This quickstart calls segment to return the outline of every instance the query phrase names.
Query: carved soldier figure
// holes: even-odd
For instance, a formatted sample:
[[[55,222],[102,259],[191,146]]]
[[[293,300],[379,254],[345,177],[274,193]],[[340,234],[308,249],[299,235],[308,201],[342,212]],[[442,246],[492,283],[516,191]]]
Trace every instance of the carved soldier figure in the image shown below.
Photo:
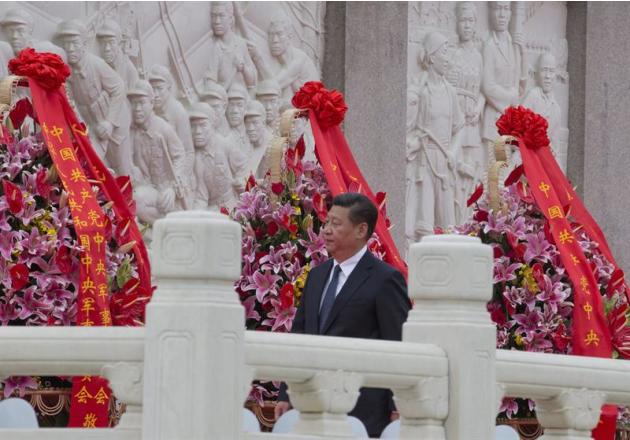
[[[214,120],[216,116],[212,108],[207,103],[194,103],[189,114],[195,151],[195,172],[196,188],[194,205],[195,209],[218,209],[222,207],[231,208],[235,203],[237,193],[242,192],[246,176],[247,158],[238,150],[227,144],[226,139],[214,132]]]
[[[186,158],[184,169],[187,176],[191,176],[193,167],[194,157],[194,152],[190,127],[190,122],[183,104],[176,99],[173,87],[175,82],[167,67],[160,65],[154,65],[150,70],[148,74],[148,80],[152,87],[154,93],[153,108],[156,114],[170,124],[174,129],[182,143],[186,152]]]
[[[557,157],[561,167],[565,168],[566,152],[566,144],[561,143],[559,133],[561,126],[561,109],[555,98],[553,90],[556,72],[556,58],[550,53],[546,52],[539,56],[536,68],[536,86],[529,90],[523,101],[523,106],[528,107],[545,117],[548,122],[548,133],[552,148]]]
[[[306,82],[312,80],[319,80],[319,73],[313,62],[304,51],[292,45],[291,41],[294,36],[289,19],[282,15],[272,19],[268,29],[268,41],[269,49],[273,59],[272,64],[268,66],[257,47],[249,43],[248,48],[262,79],[274,79],[279,85],[283,98],[290,99],[297,90]]]
[[[245,155],[249,155],[251,153],[252,149],[245,131],[244,120],[244,114],[249,98],[247,91],[241,86],[234,84],[228,91],[228,103],[226,111],[226,115],[230,129],[230,136],[235,144]]]
[[[138,71],[127,55],[122,51],[122,32],[118,23],[111,19],[106,19],[96,31],[96,36],[98,43],[101,56],[105,62],[117,72],[123,80],[126,87],[131,87],[138,81],[139,77]]]
[[[480,129],[480,120],[485,104],[485,100],[480,90],[481,86],[483,66],[482,56],[475,46],[474,38],[477,19],[477,11],[474,2],[461,2],[456,5],[457,29],[459,43],[452,58],[449,71],[446,76],[449,81],[456,89],[460,108],[464,114],[465,122],[460,135],[460,159],[458,163],[458,178],[456,192],[456,220],[458,224],[465,220],[467,216],[466,200],[472,191],[476,182],[481,176],[487,162],[482,145]]]
[[[407,152],[408,170],[406,233],[408,242],[413,243],[425,235],[432,234],[435,227],[447,227],[455,224],[455,186],[456,180],[455,171],[458,142],[455,137],[465,122],[459,107],[457,94],[452,85],[447,82],[444,76],[448,68],[448,55],[447,38],[438,32],[433,32],[426,35],[423,44],[423,53],[422,62],[425,72],[416,85],[417,122],[408,121],[408,134],[414,138],[407,140]],[[414,110],[413,99],[408,99],[408,105]]]
[[[248,173],[252,174],[257,178],[262,178],[266,172],[266,168],[264,159],[266,151],[272,139],[272,135],[265,124],[265,110],[262,104],[257,101],[250,101],[245,112],[245,124],[246,132],[253,150],[249,157],[248,168]]]
[[[227,90],[234,84],[245,85],[248,89],[256,86],[256,69],[250,57],[245,40],[234,32],[234,5],[230,2],[212,2],[210,14],[211,24],[213,35],[211,41],[211,52],[208,57],[210,61],[206,77],[221,85]]]
[[[280,118],[280,88],[275,80],[264,80],[260,82],[259,81],[256,93],[256,98],[263,106],[265,110],[265,123],[268,129],[273,133],[277,132]]]
[[[227,137],[230,131],[230,127],[227,121],[226,115],[226,111],[228,100],[226,90],[218,84],[214,83],[208,83],[200,95],[200,100],[208,104],[213,110],[216,116],[216,123],[215,130],[223,136]]]
[[[121,77],[102,59],[92,54],[87,51],[87,30],[83,24],[75,20],[69,20],[59,24],[57,33],[67,54],[68,62],[72,69],[72,73],[68,80],[72,97],[81,116],[88,126],[90,131],[90,137],[97,153],[119,174],[132,175],[131,147],[129,141],[130,112],[124,96],[125,86]]]
[[[30,47],[39,52],[49,52],[57,54],[66,60],[66,55],[63,49],[48,41],[40,41],[34,40],[32,35],[33,31],[34,20],[30,13],[23,9],[9,9],[0,23],[2,27],[3,32],[6,36],[13,52],[13,56],[17,56],[24,48]]]
[[[140,175],[134,190],[137,207],[138,218],[145,223],[151,224],[168,213],[182,208],[187,209],[190,203],[184,182],[185,173],[184,169],[185,155],[185,150],[173,127],[154,113],[153,108],[153,89],[147,81],[140,80],[126,93],[131,105],[133,118],[131,130],[131,137],[134,147],[134,161],[140,171]]]
[[[498,135],[495,123],[499,116],[507,107],[518,104],[525,90],[527,81],[527,70],[524,47],[524,36],[519,33],[511,37],[508,28],[511,17],[511,2],[489,2],[490,20],[490,35],[484,44],[482,53],[483,57],[484,69],[482,88],[486,98],[486,104],[483,119],[482,139],[492,144]]]

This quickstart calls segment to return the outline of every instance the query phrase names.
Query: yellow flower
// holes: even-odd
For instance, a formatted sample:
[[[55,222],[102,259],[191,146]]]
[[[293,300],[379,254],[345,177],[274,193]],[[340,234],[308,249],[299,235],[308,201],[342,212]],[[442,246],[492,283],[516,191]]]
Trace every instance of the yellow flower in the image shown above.
[[[294,207],[294,211],[295,215],[299,216],[300,214],[301,216],[301,208],[299,206],[295,206],[297,207]]]
[[[538,285],[533,275],[533,269],[526,265],[522,265],[521,269],[519,269],[520,274],[523,278],[521,282],[521,286],[528,289],[530,292],[535,293],[539,292]]]
[[[522,346],[523,344],[523,340],[522,336],[517,334],[515,337],[515,342],[517,346]]]

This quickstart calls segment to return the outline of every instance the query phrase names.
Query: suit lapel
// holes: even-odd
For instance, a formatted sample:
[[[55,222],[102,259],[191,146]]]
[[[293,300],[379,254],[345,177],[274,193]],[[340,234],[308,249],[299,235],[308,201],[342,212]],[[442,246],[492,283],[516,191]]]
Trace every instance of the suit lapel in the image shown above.
[[[336,298],[326,324],[323,329],[322,334],[326,333],[343,308],[356,292],[359,287],[366,281],[370,274],[369,270],[372,266],[374,257],[368,250],[361,259],[344,284],[342,289]]]
[[[319,312],[319,306],[321,302],[321,298],[323,294],[323,290],[333,265],[333,260],[330,259],[321,265],[321,270],[313,270],[308,277],[313,277],[311,280],[312,284],[309,284],[309,296],[313,297],[307,304],[307,320],[309,328],[307,331],[308,334],[318,334]]]

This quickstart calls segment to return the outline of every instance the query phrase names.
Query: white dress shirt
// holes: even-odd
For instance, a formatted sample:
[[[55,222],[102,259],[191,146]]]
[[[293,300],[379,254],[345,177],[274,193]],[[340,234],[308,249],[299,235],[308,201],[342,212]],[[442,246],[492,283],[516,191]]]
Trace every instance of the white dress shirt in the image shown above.
[[[367,245],[365,245],[355,254],[341,263],[334,260],[332,269],[330,272],[329,277],[324,288],[320,302],[320,310],[323,303],[324,297],[333,276],[334,272],[336,266],[340,266],[340,270],[335,297],[337,296],[343,287],[346,281],[358,263],[367,251]]]

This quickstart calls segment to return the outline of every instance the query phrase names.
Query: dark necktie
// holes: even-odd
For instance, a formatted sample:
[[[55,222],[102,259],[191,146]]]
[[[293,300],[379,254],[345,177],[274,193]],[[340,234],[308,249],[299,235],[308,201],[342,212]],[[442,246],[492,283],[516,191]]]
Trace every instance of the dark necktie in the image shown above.
[[[321,307],[319,317],[319,333],[321,334],[323,330],[334,304],[339,277],[340,270],[340,265],[336,265],[334,269],[332,278],[325,293],[325,295]]]

